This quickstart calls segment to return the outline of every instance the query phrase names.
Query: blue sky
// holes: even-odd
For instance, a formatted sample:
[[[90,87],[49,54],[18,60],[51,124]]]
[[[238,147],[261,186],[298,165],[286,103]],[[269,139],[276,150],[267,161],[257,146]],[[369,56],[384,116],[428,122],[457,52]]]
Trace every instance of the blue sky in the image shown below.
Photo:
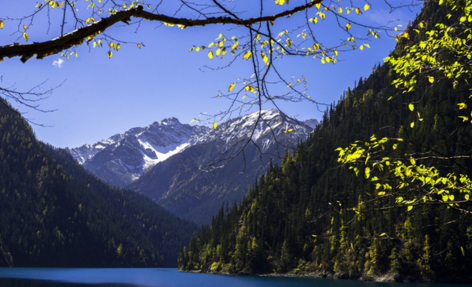
[[[19,106],[20,111],[25,112],[25,117],[48,127],[33,126],[36,136],[41,140],[57,147],[75,147],[87,143],[91,144],[137,126],[145,126],[168,117],[176,117],[183,123],[188,123],[201,113],[215,114],[228,108],[230,102],[223,98],[214,98],[220,91],[227,91],[229,85],[241,77],[249,77],[252,73],[252,63],[238,59],[230,68],[211,72],[204,72],[206,66],[216,67],[226,65],[232,56],[228,53],[223,60],[209,59],[206,52],[188,52],[193,45],[207,45],[222,33],[228,38],[245,32],[228,25],[220,25],[180,29],[176,27],[159,26],[158,22],[145,22],[136,32],[136,26],[118,25],[107,30],[108,35],[130,42],[142,42],[146,46],[140,49],[134,44],[121,44],[121,48],[110,60],[107,55],[108,47],[91,49],[86,44],[76,48],[78,57],[71,56],[69,61],[57,54],[40,60],[32,58],[23,64],[18,58],[5,59],[0,64],[1,87],[25,91],[45,81],[42,88],[50,88],[61,84],[48,99],[41,102],[41,109],[58,109],[51,113],[42,113]],[[371,48],[341,54],[336,65],[322,65],[318,59],[285,57],[277,64],[286,78],[303,76],[308,80],[307,93],[316,101],[328,104],[338,100],[343,91],[353,86],[355,81],[370,74],[374,65],[382,61],[395,46],[395,40],[381,33],[381,39],[368,42]],[[398,19],[395,23],[405,25],[420,11],[398,10],[390,14],[382,1],[371,2],[372,6],[360,19],[365,23],[379,25]],[[60,26],[53,15],[49,34],[46,18],[37,17],[27,32],[31,42],[48,40],[60,35]],[[279,102],[281,108],[289,115],[296,116],[301,120],[312,118],[321,119],[322,113],[315,105],[308,102],[296,103]],[[34,11],[36,1],[22,0],[20,6],[16,0],[4,3],[0,12],[0,19],[24,16]],[[324,22],[317,22],[315,32],[319,38],[327,43],[345,39],[346,35],[327,18]],[[26,42],[17,34],[12,34],[17,28],[17,22],[4,20],[4,29],[0,30],[0,46],[15,42]],[[240,0],[228,4],[237,10],[248,10],[240,17],[250,17],[258,12],[251,7],[241,6],[245,2]],[[297,14],[288,19],[282,19],[275,24],[274,31],[280,31],[297,21]],[[270,1],[266,1],[267,14],[273,14],[287,7],[276,6]],[[194,13],[182,11],[181,17],[197,18]],[[301,5],[304,1],[291,0],[290,6]],[[365,30],[353,30],[365,35]],[[80,13],[87,13],[87,9],[81,8]],[[67,26],[69,32],[73,27]],[[263,108],[273,108],[268,105]],[[315,14],[315,10],[308,12]]]

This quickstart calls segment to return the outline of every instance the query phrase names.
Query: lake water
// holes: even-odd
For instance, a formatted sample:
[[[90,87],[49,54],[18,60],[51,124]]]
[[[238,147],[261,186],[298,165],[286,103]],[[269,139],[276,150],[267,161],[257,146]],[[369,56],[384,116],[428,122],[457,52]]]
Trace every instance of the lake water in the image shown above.
[[[44,287],[48,286],[57,287],[109,287],[113,286],[120,287],[234,287],[283,287],[287,286],[294,287],[348,287],[383,287],[419,287],[452,287],[447,284],[416,284],[394,283],[381,283],[369,282],[326,279],[270,277],[246,276],[233,276],[187,273],[176,272],[178,269],[154,268],[133,269],[129,268],[17,268],[0,268],[0,287]],[[463,287],[472,285],[453,285]]]

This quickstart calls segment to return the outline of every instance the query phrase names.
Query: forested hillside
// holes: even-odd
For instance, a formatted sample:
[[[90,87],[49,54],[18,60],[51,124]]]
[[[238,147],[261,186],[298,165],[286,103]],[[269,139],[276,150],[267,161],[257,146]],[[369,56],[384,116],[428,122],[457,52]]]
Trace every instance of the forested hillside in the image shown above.
[[[466,102],[470,94],[467,86],[452,87],[452,83],[435,74],[437,81],[432,87],[427,80],[419,80],[413,93],[403,94],[391,84],[396,75],[388,65],[375,66],[369,79],[360,79],[353,89],[349,89],[326,111],[321,124],[307,141],[299,145],[295,153],[285,155],[280,166],[271,166],[266,175],[262,176],[248,192],[240,206],[223,206],[209,228],[204,229],[181,250],[180,265],[181,270],[201,270],[205,272],[226,272],[234,274],[291,272],[295,274],[313,272],[321,276],[337,276],[343,278],[366,278],[390,274],[392,280],[406,281],[425,280],[452,282],[471,282],[472,254],[472,216],[464,215],[445,206],[419,205],[408,212],[406,207],[387,209],[382,207],[395,205],[395,197],[378,198],[374,183],[365,180],[363,171],[358,175],[338,162],[337,147],[346,147],[358,140],[367,140],[375,133],[376,137],[407,138],[392,151],[398,157],[411,152],[427,152],[432,148],[446,155],[471,155],[472,126],[458,118],[458,103]],[[419,17],[412,26],[416,26],[420,20],[432,26],[438,21],[447,21],[447,11],[438,5],[437,1],[428,1]],[[417,33],[410,31],[411,39],[402,38],[393,53],[401,54],[407,41],[418,41]],[[462,158],[456,162],[465,170],[472,170],[471,159]],[[420,113],[423,120],[413,129],[410,123],[417,118],[416,111]],[[436,165],[441,171],[450,172],[456,171],[448,165]],[[352,207],[358,207],[360,202],[369,202],[357,215]],[[417,108],[413,114],[408,108],[408,104],[413,102]],[[460,206],[471,211],[472,206],[465,204]],[[427,164],[435,165],[434,159],[430,159]]]
[[[55,149],[37,141],[31,128],[23,118],[2,101],[0,110],[0,266],[116,267],[176,266],[179,247],[188,242],[192,233],[197,229],[195,224],[179,219],[148,199],[129,190],[113,188],[97,179],[77,164],[66,150]]]

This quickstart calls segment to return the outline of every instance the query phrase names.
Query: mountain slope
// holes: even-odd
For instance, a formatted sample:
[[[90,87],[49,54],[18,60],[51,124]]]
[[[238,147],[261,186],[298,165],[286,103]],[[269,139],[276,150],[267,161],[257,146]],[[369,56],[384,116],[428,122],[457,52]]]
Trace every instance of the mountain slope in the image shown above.
[[[399,144],[391,156],[400,158],[406,153],[417,152],[423,156],[431,146],[444,155],[472,155],[472,125],[457,118],[457,104],[466,101],[469,96],[468,87],[460,84],[454,89],[448,81],[442,81],[432,87],[426,79],[418,79],[417,89],[405,95],[391,85],[394,74],[388,65],[377,67],[367,80],[361,79],[357,87],[346,92],[338,103],[327,110],[320,125],[309,139],[298,147],[295,152],[284,157],[281,166],[273,165],[252,187],[240,206],[234,205],[230,210],[223,206],[211,225],[191,240],[189,245],[181,251],[180,269],[239,274],[288,272],[294,274],[310,273],[315,276],[372,280],[382,276],[391,281],[426,282],[472,282],[470,271],[472,267],[472,216],[465,216],[444,206],[428,205],[416,206],[409,212],[405,207],[386,209],[385,205],[395,206],[395,198],[379,195],[374,183],[364,180],[363,170],[357,177],[353,171],[338,165],[335,148],[348,146],[360,139],[368,139],[375,133],[378,138],[386,137],[395,138],[399,136],[408,140]],[[428,1],[414,26],[423,20],[433,27],[438,17],[445,17],[449,13],[439,7],[437,1]],[[429,160],[424,164],[437,166],[440,172],[455,172],[450,166]],[[472,171],[472,160],[466,157],[459,162],[464,169]],[[411,122],[417,120],[417,111],[424,120],[415,129],[409,128]],[[403,38],[393,53],[402,53],[402,47],[407,40]],[[362,202],[367,202],[356,214],[352,209]],[[408,103],[415,103],[415,113],[409,112]],[[471,211],[472,204],[463,202],[461,206]],[[411,30],[411,41],[419,41]],[[457,191],[456,198],[465,196]]]
[[[286,116],[276,110],[268,110],[261,113],[264,120],[259,122],[255,128],[251,143],[246,148],[243,154],[238,155],[231,163],[213,172],[203,172],[197,169],[223,157],[235,157],[245,142],[250,137],[257,119],[258,112],[242,117],[229,120],[223,123],[203,137],[193,145],[182,152],[158,164],[144,174],[137,180],[129,185],[129,188],[149,197],[157,202],[175,214],[199,223],[209,223],[211,219],[223,202],[229,202],[240,201],[246,193],[249,185],[259,176],[263,174],[269,165],[269,157],[274,156],[274,162],[278,162],[277,156],[285,153],[287,149],[294,149],[298,142],[306,138],[312,129],[302,123],[298,123],[295,119]]]
[[[171,156],[178,153],[195,142],[207,132],[208,128],[201,126],[191,126],[186,124],[182,124],[175,118],[169,118],[154,123],[144,128],[133,128],[123,134],[117,134],[108,139],[99,142],[93,145],[84,145],[78,148],[68,149],[72,156],[88,170],[106,182],[119,187],[123,187],[127,185],[137,178],[148,169],[156,164],[165,160]]]
[[[140,266],[175,266],[176,256],[180,247],[196,229],[195,225],[177,218],[146,198],[128,190],[114,188],[105,184],[79,166],[66,151],[54,149],[37,141],[29,125],[17,114],[11,111],[3,100],[0,104],[0,182],[0,257],[0,266],[117,267]]]

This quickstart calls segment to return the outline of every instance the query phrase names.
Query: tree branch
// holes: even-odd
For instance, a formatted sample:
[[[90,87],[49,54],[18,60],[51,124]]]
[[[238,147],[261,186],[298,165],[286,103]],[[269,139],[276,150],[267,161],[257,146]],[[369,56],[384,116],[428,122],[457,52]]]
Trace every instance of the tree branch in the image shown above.
[[[230,17],[215,17],[204,19],[192,19],[171,17],[166,15],[156,14],[144,11],[142,6],[121,11],[107,18],[103,18],[95,23],[84,27],[81,27],[71,32],[49,41],[26,44],[13,43],[13,44],[0,47],[0,61],[6,57],[10,58],[12,57],[21,56],[21,61],[25,62],[36,54],[37,59],[41,59],[46,56],[53,55],[77,45],[82,44],[84,40],[90,40],[108,28],[131,17],[142,18],[149,20],[165,22],[171,24],[182,25],[183,27],[204,26],[212,24],[230,24],[247,26],[266,21],[271,21],[308,9],[323,0],[316,0],[314,1],[274,15],[243,19],[237,19]]]

